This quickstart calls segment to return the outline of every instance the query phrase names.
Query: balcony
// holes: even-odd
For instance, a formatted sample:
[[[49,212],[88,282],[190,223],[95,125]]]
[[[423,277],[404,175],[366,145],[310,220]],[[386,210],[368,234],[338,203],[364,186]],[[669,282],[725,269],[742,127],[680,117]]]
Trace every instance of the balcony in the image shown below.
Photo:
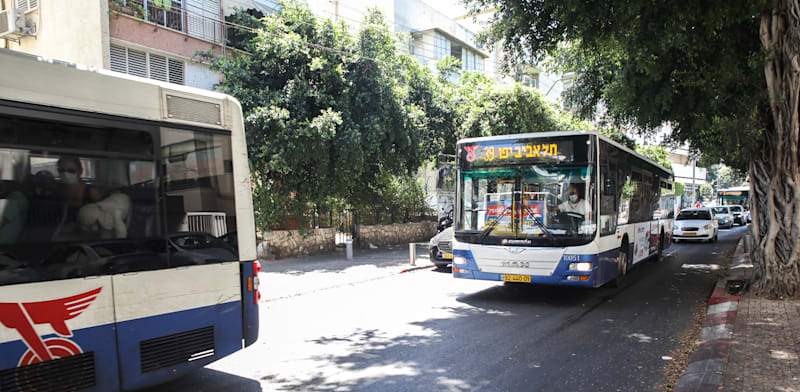
[[[227,35],[227,29],[240,27],[223,21],[218,10],[206,10],[186,4],[186,0],[157,1],[151,0],[109,0],[109,7],[111,11],[138,19],[171,30],[183,33],[192,37],[222,46],[226,45]],[[161,5],[165,3],[169,4],[168,8]]]

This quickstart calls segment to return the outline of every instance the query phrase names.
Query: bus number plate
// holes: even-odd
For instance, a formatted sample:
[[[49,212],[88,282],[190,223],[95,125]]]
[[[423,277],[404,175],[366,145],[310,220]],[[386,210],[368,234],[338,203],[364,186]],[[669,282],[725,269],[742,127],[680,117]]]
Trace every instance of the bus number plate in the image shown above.
[[[503,281],[508,282],[521,282],[530,283],[531,281],[531,277],[526,275],[503,275]]]

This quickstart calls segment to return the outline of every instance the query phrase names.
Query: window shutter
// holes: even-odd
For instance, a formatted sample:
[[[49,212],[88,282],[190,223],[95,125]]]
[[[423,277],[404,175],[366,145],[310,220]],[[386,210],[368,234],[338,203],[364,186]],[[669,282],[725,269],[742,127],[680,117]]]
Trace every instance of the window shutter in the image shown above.
[[[149,64],[150,78],[153,79],[167,82],[167,61],[166,57],[158,55],[150,54],[149,57]]]
[[[169,59],[169,77],[168,81],[171,83],[181,84],[181,85],[185,84],[185,80],[184,76],[185,72],[185,63],[182,61],[171,59]]]
[[[147,61],[147,57],[145,52],[143,52],[131,49],[128,49],[128,73],[132,75],[148,78]]]
[[[127,64],[127,52],[126,48],[114,45],[111,45],[110,58],[111,66],[111,70],[114,71],[124,73],[128,73]]]

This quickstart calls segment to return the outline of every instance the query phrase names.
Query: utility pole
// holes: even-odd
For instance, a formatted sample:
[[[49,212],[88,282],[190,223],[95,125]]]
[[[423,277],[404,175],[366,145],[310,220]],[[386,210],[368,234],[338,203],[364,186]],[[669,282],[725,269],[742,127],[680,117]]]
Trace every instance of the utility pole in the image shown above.
[[[696,173],[695,175],[696,167],[696,159],[692,159],[692,208],[696,203],[696,187],[695,183]]]

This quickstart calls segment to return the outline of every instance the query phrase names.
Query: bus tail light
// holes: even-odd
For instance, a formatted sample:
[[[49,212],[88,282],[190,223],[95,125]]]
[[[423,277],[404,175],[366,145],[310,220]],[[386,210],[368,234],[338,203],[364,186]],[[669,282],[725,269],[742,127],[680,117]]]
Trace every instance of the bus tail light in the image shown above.
[[[260,283],[260,279],[258,275],[261,271],[261,267],[259,261],[253,261],[253,300],[254,304],[258,304],[261,298],[261,295],[259,289]]]

